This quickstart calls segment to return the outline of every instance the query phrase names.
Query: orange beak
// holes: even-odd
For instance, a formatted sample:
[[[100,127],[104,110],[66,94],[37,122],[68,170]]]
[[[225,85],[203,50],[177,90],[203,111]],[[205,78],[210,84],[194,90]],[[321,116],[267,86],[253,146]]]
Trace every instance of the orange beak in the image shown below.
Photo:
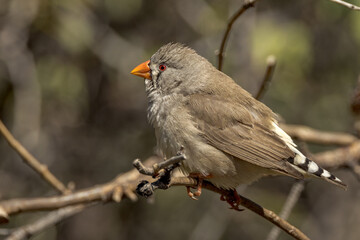
[[[131,71],[131,74],[142,77],[146,79],[151,79],[151,76],[150,71],[151,71],[149,67],[150,60],[147,61],[142,63],[136,67]]]

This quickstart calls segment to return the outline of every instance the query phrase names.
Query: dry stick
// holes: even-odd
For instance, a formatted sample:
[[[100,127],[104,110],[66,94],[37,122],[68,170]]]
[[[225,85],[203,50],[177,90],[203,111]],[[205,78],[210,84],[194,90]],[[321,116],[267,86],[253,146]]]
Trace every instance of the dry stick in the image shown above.
[[[296,181],[298,182],[294,183],[290,191],[283,207],[279,215],[279,217],[285,220],[287,220],[292,210],[296,204],[304,188],[304,181]],[[266,239],[267,240],[276,240],[278,237],[280,233],[280,229],[276,227],[273,227],[269,233]]]
[[[18,228],[11,231],[11,234],[4,240],[15,240],[28,239],[32,236],[42,231],[47,228],[55,225],[61,221],[65,219],[83,211],[84,209],[94,205],[95,203],[90,204],[83,204],[62,208],[58,210],[51,212],[45,216],[31,223]]]
[[[351,9],[358,11],[360,11],[360,7],[357,6],[341,0],[328,0],[335,3],[337,3]]]
[[[267,63],[267,67],[264,78],[258,92],[255,97],[258,100],[260,100],[263,96],[268,88],[269,85],[271,81],[276,64],[276,60],[275,56],[271,55],[269,56],[268,56],[266,61]]]
[[[64,184],[55,177],[48,169],[46,165],[42,164],[30,153],[18,142],[6,127],[0,119],[0,131],[8,143],[20,156],[28,166],[29,166],[36,172],[47,182],[58,191],[63,194],[67,194],[71,192],[70,190],[66,188]]]
[[[152,177],[146,177],[138,172],[136,169],[130,171],[120,175],[113,180],[107,183],[71,193],[67,195],[47,197],[14,199],[2,201],[0,203],[0,209],[9,216],[23,212],[38,211],[59,209],[68,206],[96,202],[100,201],[104,203],[120,200],[124,198],[128,198],[136,201],[136,196],[134,192],[137,186],[140,181],[146,179],[150,180]],[[159,162],[159,158],[155,157],[151,157],[144,163],[147,165],[153,165],[154,163]],[[0,222],[5,217],[0,213]]]
[[[242,5],[242,6],[230,19],[227,25],[227,28],[224,35],[221,43],[220,48],[218,55],[218,69],[221,70],[222,70],[223,61],[223,57],[226,45],[226,43],[233,25],[236,20],[248,9],[254,6],[254,5],[257,0],[250,0],[246,2]]]
[[[299,140],[306,142],[310,142],[319,144],[328,145],[342,145],[346,146],[351,144],[358,140],[356,137],[350,134],[335,132],[329,132],[317,130],[306,126],[301,125],[281,124],[280,123],[280,127],[288,134],[292,137]]]
[[[240,205],[247,208],[252,211],[274,224],[296,239],[301,240],[311,240],[297,228],[286,221],[280,217],[270,210],[266,209],[254,202],[238,194],[240,201]],[[184,186],[197,187],[197,180],[192,178],[184,177],[173,177],[170,182],[170,186]],[[209,190],[220,194],[226,196],[232,196],[233,193],[234,192],[218,188],[211,184],[210,182],[204,181],[202,187]]]
[[[140,159],[138,159],[134,160],[133,165],[140,173],[145,175],[152,176],[156,176],[162,168],[163,169],[164,169],[169,166],[180,162],[186,159],[185,155],[184,154],[180,154],[180,155],[175,156],[168,159],[159,163],[155,163],[152,167],[146,167],[141,163]]]

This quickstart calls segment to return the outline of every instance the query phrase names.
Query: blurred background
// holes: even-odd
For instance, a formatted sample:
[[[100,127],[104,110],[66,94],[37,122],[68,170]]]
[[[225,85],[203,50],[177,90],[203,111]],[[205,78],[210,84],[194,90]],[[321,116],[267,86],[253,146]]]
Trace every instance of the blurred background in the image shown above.
[[[147,124],[146,113],[147,103],[142,79],[129,74],[134,67],[146,60],[161,46],[171,41],[185,43],[216,65],[216,56],[228,19],[243,3],[238,0],[155,0],[151,1],[141,0],[0,0],[0,117],[19,140],[63,182],[74,182],[77,189],[91,186],[109,181],[118,174],[132,169],[132,161],[136,158],[146,159],[154,153],[155,139],[153,129]],[[249,10],[235,23],[228,42],[223,71],[251,93],[256,93],[265,72],[267,55],[274,54],[278,62],[271,85],[263,100],[288,123],[307,125],[321,130],[353,132],[354,121],[350,109],[351,98],[360,72],[360,13],[325,0],[273,0],[258,2],[255,8]],[[239,212],[231,211],[217,194],[205,191],[198,201],[189,200],[184,186],[156,192],[155,198],[150,200],[141,199],[135,203],[125,200],[119,204],[96,206],[45,231],[32,239],[222,239],[265,239],[273,225],[249,211]],[[317,180],[308,183],[289,220],[313,239],[359,239],[360,233],[360,184],[348,169],[340,169],[333,172],[350,186],[347,192]],[[0,136],[0,199],[54,195],[56,193],[30,169],[21,160]],[[279,212],[294,181],[286,177],[264,178],[248,187],[238,189],[246,196],[275,212]],[[11,223],[1,227],[13,227],[32,222],[43,213],[19,215],[11,219]],[[317,146],[310,146],[313,152],[329,149]],[[279,239],[292,239],[282,232]]]

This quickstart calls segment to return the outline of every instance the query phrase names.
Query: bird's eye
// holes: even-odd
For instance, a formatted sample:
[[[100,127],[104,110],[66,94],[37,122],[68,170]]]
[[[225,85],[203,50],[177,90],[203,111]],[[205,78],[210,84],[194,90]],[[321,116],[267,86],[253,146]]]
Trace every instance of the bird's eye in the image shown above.
[[[160,65],[159,66],[159,70],[161,71],[165,71],[166,69],[166,65],[162,64]]]

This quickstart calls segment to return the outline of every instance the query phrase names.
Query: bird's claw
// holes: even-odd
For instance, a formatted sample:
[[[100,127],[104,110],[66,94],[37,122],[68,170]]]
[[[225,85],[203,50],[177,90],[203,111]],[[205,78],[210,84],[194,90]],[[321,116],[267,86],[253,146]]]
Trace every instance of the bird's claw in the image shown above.
[[[244,211],[244,209],[239,208],[239,207],[241,200],[236,190],[233,190],[233,194],[231,195],[221,195],[220,198],[221,201],[226,201],[230,206],[229,210],[230,209],[233,209],[237,211]]]
[[[191,187],[187,187],[187,193],[190,198],[194,200],[198,200],[199,199],[194,196],[199,196],[198,192],[193,193],[190,188]]]

